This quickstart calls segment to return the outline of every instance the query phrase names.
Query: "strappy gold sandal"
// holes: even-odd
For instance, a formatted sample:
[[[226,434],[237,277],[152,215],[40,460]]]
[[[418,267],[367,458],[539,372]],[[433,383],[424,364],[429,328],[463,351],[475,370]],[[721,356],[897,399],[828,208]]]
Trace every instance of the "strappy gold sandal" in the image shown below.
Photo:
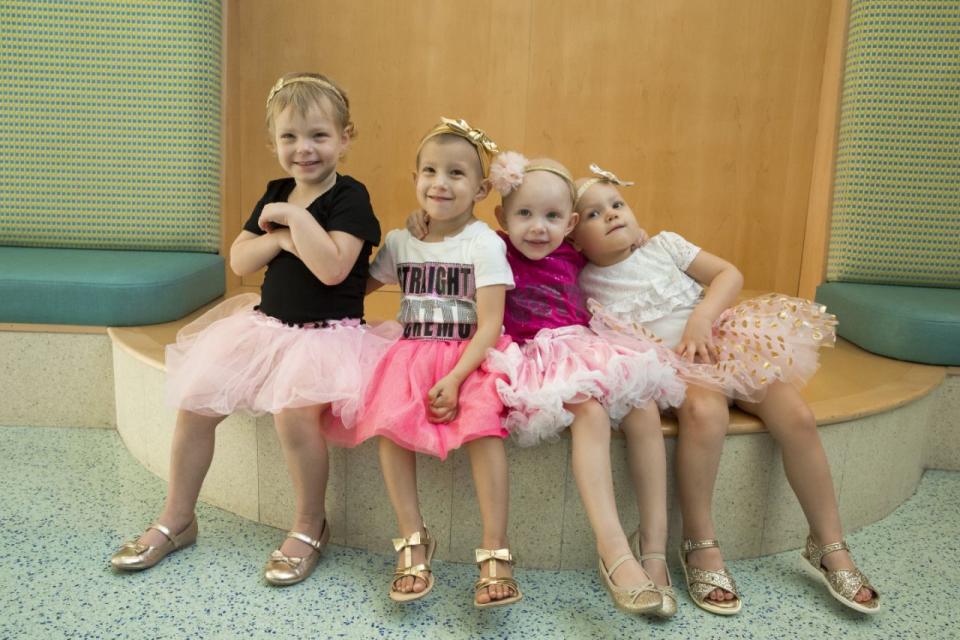
[[[638,587],[626,588],[615,585],[612,579],[612,575],[620,565],[629,560],[634,559],[633,553],[625,554],[614,561],[609,570],[605,566],[603,559],[599,557],[599,571],[605,586],[616,606],[627,613],[643,614],[656,612],[662,605],[662,597],[655,584],[651,581]]]
[[[404,554],[404,567],[396,570],[391,585],[389,596],[393,601],[401,603],[408,603],[426,596],[432,589],[434,585],[434,579],[431,568],[431,563],[436,547],[436,542],[424,524],[422,534],[419,530],[406,538],[396,538],[392,540],[396,552]],[[395,590],[398,580],[408,576],[424,581],[427,585],[421,592],[402,592]],[[426,558],[424,562],[413,566],[411,546],[426,545]]]
[[[810,535],[806,541],[805,549],[801,553],[801,569],[806,573],[826,586],[831,596],[846,606],[856,611],[866,614],[874,614],[880,611],[880,595],[867,578],[859,569],[829,571],[822,564],[823,556],[836,551],[849,549],[845,541],[833,543],[818,547]],[[863,603],[855,601],[854,598],[861,588],[867,588],[873,592],[873,599]]]
[[[475,552],[475,562],[480,566],[484,562],[489,562],[488,569],[488,577],[481,577],[474,583],[474,595],[484,588],[496,585],[503,585],[512,590],[514,595],[497,600],[492,599],[486,603],[478,603],[474,597],[474,605],[478,608],[489,608],[514,604],[522,599],[523,595],[515,579],[511,577],[498,577],[496,573],[496,562],[501,561],[513,566],[515,561],[508,548],[494,549],[483,549],[477,548]]]
[[[330,534],[326,520],[324,520],[318,540],[301,533],[290,530],[286,537],[298,540],[312,547],[313,551],[304,557],[292,557],[284,555],[279,548],[273,551],[269,557],[263,571],[264,579],[269,583],[276,586],[288,586],[301,582],[311,575],[318,563],[319,559],[329,540]]]
[[[154,566],[171,553],[194,544],[198,533],[196,516],[184,530],[177,534],[173,534],[167,527],[159,523],[155,523],[149,526],[145,532],[154,529],[166,536],[167,542],[157,546],[149,546],[142,543],[137,539],[125,542],[118,551],[113,554],[110,561],[114,569],[125,571],[138,571],[148,569]]]
[[[630,538],[631,549],[634,555],[641,564],[648,560],[658,560],[663,562],[666,568],[667,578],[668,582],[666,586],[654,585],[661,595],[662,601],[660,608],[654,611],[655,615],[665,618],[671,617],[676,614],[678,607],[678,603],[676,593],[672,583],[667,563],[665,554],[661,553],[655,553],[643,554],[641,548],[639,530],[636,530]]]
[[[686,563],[686,557],[691,551],[715,547],[719,548],[719,543],[716,539],[700,540],[701,541],[684,540],[679,551],[679,557],[684,573],[689,595],[696,605],[709,612],[719,615],[734,615],[742,609],[742,601],[733,577],[725,567],[719,570],[706,570],[695,567],[689,567]],[[735,600],[714,601],[707,598],[708,594],[717,588],[724,589],[735,596]]]

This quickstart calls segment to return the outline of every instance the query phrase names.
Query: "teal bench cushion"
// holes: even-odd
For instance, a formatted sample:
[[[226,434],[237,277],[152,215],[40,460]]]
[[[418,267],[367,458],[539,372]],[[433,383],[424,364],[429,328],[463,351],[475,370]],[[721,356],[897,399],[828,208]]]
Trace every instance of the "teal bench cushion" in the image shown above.
[[[834,282],[819,285],[815,298],[839,318],[838,334],[868,351],[902,360],[941,365],[960,365],[960,289],[954,289]]]
[[[209,253],[0,247],[0,322],[121,326],[153,324],[178,319],[223,294],[225,287],[224,262],[221,256]]]

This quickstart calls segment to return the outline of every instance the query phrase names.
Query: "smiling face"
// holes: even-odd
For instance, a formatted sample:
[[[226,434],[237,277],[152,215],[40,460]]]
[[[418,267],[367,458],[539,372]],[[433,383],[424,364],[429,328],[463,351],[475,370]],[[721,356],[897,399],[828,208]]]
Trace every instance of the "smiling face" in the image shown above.
[[[620,261],[629,256],[640,231],[639,225],[632,211],[614,186],[608,183],[600,182],[591,186],[581,197],[577,207],[580,220],[570,236],[587,259],[594,264],[609,265]]]
[[[497,208],[496,214],[501,227],[505,230],[513,247],[530,260],[542,259],[557,249],[577,222],[577,216],[573,211],[573,204],[569,185],[558,175],[545,171],[532,171],[524,175],[522,185],[506,197],[502,206]]]
[[[278,159],[284,170],[297,181],[298,186],[306,188],[316,188],[324,186],[334,178],[337,165],[349,145],[349,135],[333,116],[328,104],[319,104],[302,113],[291,105],[274,115],[273,122],[274,144]]]
[[[450,135],[438,135],[428,140],[421,149],[418,158],[418,167],[414,177],[417,200],[423,210],[429,217],[433,229],[433,222],[440,222],[445,227],[452,229],[472,219],[474,204],[486,197],[489,188],[482,175],[482,170],[477,150],[470,142],[458,136]]]

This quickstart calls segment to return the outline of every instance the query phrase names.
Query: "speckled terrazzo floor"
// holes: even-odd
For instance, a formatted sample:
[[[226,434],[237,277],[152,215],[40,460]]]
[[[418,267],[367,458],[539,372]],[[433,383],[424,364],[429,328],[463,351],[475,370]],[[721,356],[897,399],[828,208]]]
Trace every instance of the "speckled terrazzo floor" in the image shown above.
[[[796,552],[730,564],[747,600],[743,613],[731,618],[717,618],[696,608],[682,592],[679,615],[668,621],[629,617],[614,609],[593,572],[517,571],[527,598],[511,608],[482,612],[470,606],[470,589],[476,573],[473,566],[436,562],[437,585],[428,600],[402,608],[387,599],[385,589],[393,557],[332,546],[311,580],[286,590],[268,587],[259,577],[259,567],[280,538],[280,532],[208,506],[200,505],[201,539],[197,546],[169,558],[153,570],[137,574],[114,575],[106,561],[118,543],[143,526],[160,507],[165,486],[127,454],[115,431],[0,426],[0,638],[416,638],[629,638],[960,638],[960,607],[948,605],[941,594],[960,585],[960,473],[927,471],[916,495],[889,517],[848,537],[864,571],[876,582],[885,599],[885,612],[869,619],[842,608],[795,569]]]

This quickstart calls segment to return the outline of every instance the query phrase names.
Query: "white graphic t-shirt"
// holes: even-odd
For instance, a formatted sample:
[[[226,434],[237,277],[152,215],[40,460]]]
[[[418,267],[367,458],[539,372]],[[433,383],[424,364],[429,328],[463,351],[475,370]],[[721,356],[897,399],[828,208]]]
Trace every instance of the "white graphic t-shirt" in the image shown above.
[[[476,289],[501,284],[513,289],[514,281],[506,256],[506,245],[484,222],[476,221],[469,224],[459,233],[440,242],[425,242],[414,238],[406,229],[390,231],[370,268],[370,276],[385,284],[399,283],[403,296],[398,321],[404,325],[404,338],[417,339],[469,340],[477,330]]]

